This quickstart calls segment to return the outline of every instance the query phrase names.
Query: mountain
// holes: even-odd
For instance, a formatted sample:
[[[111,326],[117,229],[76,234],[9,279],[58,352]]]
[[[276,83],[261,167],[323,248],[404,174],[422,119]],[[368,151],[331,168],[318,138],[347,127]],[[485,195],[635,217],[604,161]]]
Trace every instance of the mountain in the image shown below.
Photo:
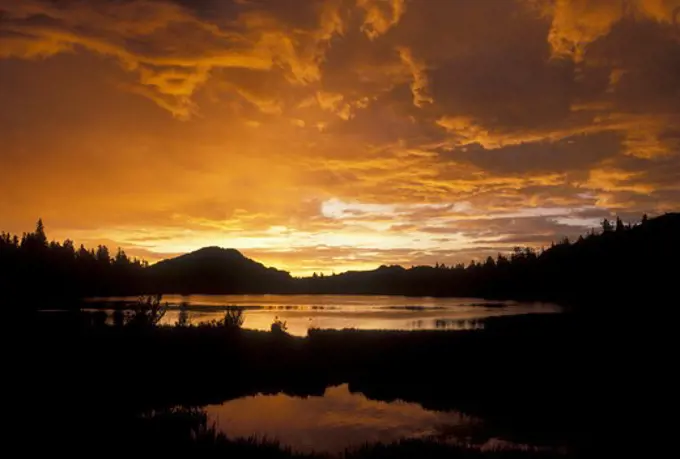
[[[474,262],[465,267],[437,267],[421,266],[407,269],[397,266],[383,267],[372,271],[343,273],[338,275],[304,279],[300,280],[298,288],[310,293],[387,294],[430,296],[448,296],[557,301],[577,305],[587,304],[595,306],[629,304],[645,305],[651,303],[657,306],[676,298],[675,286],[680,270],[680,213],[672,213],[644,220],[638,225],[628,226],[617,220],[615,224],[604,220],[600,234],[593,232],[573,242],[564,240],[539,253],[529,248],[516,249],[510,256],[500,255],[482,262]]]
[[[211,293],[220,294],[253,293],[282,293],[290,291],[292,286],[292,279],[289,273],[265,266],[246,257],[235,249],[227,249],[216,247],[208,247],[170,259],[164,260],[148,267],[146,273],[151,290],[166,293]]]
[[[0,232],[0,303],[31,303],[39,307],[67,304],[84,297],[136,295],[147,293],[197,293],[233,294],[241,293],[384,294],[424,296],[480,297],[503,299],[556,301],[599,309],[607,305],[650,305],[655,307],[677,302],[677,279],[680,272],[680,212],[644,219],[637,225],[624,225],[622,221],[610,222],[604,219],[600,233],[593,231],[575,241],[563,240],[540,252],[527,248],[518,248],[510,254],[454,266],[419,266],[408,269],[398,266],[382,266],[376,270],[294,279],[286,272],[267,267],[242,255],[238,250],[209,247],[149,266],[137,260],[128,258],[121,250],[112,258],[104,245],[96,250],[76,249],[70,241],[48,243],[40,220],[35,231],[21,238]]]
[[[587,303],[596,306],[606,304],[664,302],[676,295],[674,288],[680,267],[680,212],[644,220],[636,225],[625,225],[619,220],[611,223],[605,220],[601,233],[592,232],[574,241],[562,240],[541,253],[529,248],[516,249],[513,253],[462,266],[418,266],[408,269],[398,266],[385,266],[369,271],[351,271],[336,275],[294,279],[286,272],[267,267],[242,255],[238,250],[209,247],[149,266],[142,273],[144,290],[165,293],[299,293],[322,294],[386,294],[420,296],[480,297],[504,299],[557,301],[581,305]]]

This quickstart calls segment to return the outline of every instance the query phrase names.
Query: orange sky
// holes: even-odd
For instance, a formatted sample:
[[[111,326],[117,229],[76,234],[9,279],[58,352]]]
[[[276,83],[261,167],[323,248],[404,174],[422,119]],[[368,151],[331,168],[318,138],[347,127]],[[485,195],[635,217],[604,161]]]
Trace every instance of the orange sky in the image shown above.
[[[17,233],[31,229],[38,216],[45,220],[49,236],[91,244],[105,242],[152,261],[208,245],[232,246],[261,261],[301,274],[371,268],[384,264],[454,263],[505,251],[516,245],[542,246],[563,236],[583,233],[604,216],[619,214],[626,219],[678,209],[680,198],[680,0],[482,0],[63,0],[0,0],[0,229]]]

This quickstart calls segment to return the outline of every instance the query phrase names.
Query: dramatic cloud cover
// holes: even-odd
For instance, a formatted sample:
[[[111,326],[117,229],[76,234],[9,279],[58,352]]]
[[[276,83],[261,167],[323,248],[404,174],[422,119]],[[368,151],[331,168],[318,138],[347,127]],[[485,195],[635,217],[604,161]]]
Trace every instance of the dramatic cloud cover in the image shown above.
[[[621,215],[624,219],[676,210],[680,204],[680,0],[0,0],[0,229],[21,233],[41,215],[51,236],[89,244],[106,242],[152,261],[212,244],[238,248],[248,255],[299,274],[374,267],[383,264],[455,263],[509,250],[516,245],[542,246],[562,237],[583,233],[605,216]]]

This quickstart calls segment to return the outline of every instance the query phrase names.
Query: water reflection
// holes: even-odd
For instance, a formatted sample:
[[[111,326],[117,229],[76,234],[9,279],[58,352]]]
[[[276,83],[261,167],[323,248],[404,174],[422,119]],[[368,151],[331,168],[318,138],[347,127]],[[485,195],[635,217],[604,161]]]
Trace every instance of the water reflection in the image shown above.
[[[222,319],[226,307],[237,306],[245,309],[244,328],[268,330],[275,318],[286,321],[289,333],[305,337],[309,328],[338,329],[346,328],[407,330],[422,329],[473,329],[482,327],[481,319],[493,316],[542,312],[551,313],[560,311],[559,306],[543,303],[503,302],[491,302],[478,299],[382,296],[308,295],[165,295],[162,299],[171,305],[161,324],[172,325],[177,323],[192,324]],[[136,298],[105,298],[90,301],[93,306],[134,301]]]
[[[369,400],[362,394],[350,392],[347,383],[339,386],[327,388],[323,396],[294,397],[283,394],[246,397],[206,407],[207,414],[220,430],[230,437],[248,437],[253,435],[278,440],[298,451],[315,451],[338,452],[350,447],[372,442],[389,442],[404,438],[435,436],[443,440],[465,437],[467,431],[481,424],[476,420],[456,412],[441,412],[429,411],[416,404],[397,401],[389,403]]]

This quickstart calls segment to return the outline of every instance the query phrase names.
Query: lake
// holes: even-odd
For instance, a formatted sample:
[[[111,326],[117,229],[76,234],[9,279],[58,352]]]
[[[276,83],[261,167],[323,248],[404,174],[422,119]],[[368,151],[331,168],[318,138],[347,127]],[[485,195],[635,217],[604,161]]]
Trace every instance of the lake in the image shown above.
[[[407,438],[434,437],[441,441],[456,440],[466,440],[469,434],[481,428],[481,421],[454,411],[447,412],[429,411],[418,404],[399,401],[386,402],[370,400],[361,393],[351,393],[347,384],[327,388],[322,396],[299,397],[282,394],[249,396],[205,407],[210,422],[214,422],[217,428],[231,438],[254,436],[278,441],[296,451],[307,452],[315,451],[335,453],[367,443],[388,443]]]
[[[339,329],[343,328],[394,330],[470,329],[482,327],[481,320],[492,316],[513,315],[531,313],[556,313],[562,311],[559,306],[549,303],[508,301],[504,302],[470,298],[451,298],[351,295],[163,295],[163,302],[169,303],[168,311],[162,320],[162,324],[171,325],[178,321],[182,304],[189,321],[194,324],[223,318],[225,307],[236,306],[244,309],[244,328],[259,330],[269,330],[273,321],[278,319],[286,322],[289,333],[298,336],[305,336],[310,328]],[[136,297],[94,298],[87,301],[93,306],[109,308],[116,304],[124,304],[136,301]]]

